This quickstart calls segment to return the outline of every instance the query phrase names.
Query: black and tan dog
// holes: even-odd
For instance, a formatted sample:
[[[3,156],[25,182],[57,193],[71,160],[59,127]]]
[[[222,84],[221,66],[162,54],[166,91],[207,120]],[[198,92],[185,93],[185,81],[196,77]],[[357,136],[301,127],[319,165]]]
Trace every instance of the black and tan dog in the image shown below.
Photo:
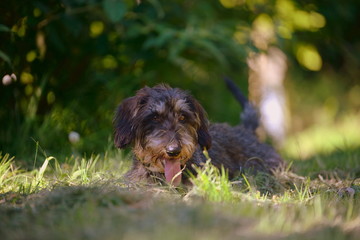
[[[115,145],[119,148],[124,148],[130,145],[134,153],[132,169],[126,175],[128,180],[136,182],[140,181],[153,182],[162,179],[175,186],[187,181],[187,175],[181,173],[187,169],[194,172],[193,166],[202,166],[207,160],[202,151],[207,149],[212,164],[219,168],[223,165],[231,178],[244,169],[250,168],[254,170],[269,171],[283,166],[283,161],[273,148],[268,145],[259,142],[255,134],[258,123],[258,118],[255,110],[232,81],[226,78],[227,85],[236,98],[242,105],[244,110],[241,116],[243,124],[232,127],[227,124],[208,124],[206,113],[200,104],[188,92],[165,85],[159,85],[152,88],[146,87],[139,90],[135,96],[126,99],[119,105],[114,119],[115,137]]]

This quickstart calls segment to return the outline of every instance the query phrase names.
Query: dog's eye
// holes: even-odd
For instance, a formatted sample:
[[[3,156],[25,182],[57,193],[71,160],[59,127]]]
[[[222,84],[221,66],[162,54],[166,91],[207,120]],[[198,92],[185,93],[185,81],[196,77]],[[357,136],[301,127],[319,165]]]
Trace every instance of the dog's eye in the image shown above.
[[[184,115],[180,115],[179,117],[179,121],[182,122],[184,122],[186,118],[185,117]]]
[[[155,122],[159,122],[160,120],[160,116],[158,114],[154,114],[152,117],[152,121]]]

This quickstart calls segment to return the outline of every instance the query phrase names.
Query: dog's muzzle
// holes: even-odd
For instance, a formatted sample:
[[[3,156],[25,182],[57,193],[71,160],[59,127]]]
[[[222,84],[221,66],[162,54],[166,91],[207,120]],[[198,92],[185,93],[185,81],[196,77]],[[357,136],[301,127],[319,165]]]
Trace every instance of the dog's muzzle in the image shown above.
[[[166,146],[165,150],[168,157],[164,159],[164,169],[166,181],[170,184],[174,186],[178,186],[181,182],[181,166],[180,159],[175,157],[180,155],[182,149],[180,143],[176,141],[173,141]]]

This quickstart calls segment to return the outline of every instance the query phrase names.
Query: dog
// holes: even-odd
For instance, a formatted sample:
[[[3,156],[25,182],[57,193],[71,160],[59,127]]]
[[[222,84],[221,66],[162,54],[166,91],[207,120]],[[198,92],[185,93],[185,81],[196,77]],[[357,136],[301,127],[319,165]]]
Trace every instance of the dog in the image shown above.
[[[225,82],[231,92],[243,107],[243,113],[241,114],[242,124],[233,127],[225,123],[218,123],[210,124],[205,111],[198,101],[186,91],[163,84],[152,87],[145,87],[139,90],[135,95],[124,100],[117,108],[114,119],[114,140],[115,146],[121,149],[131,146],[133,154],[133,164],[131,168],[125,175],[130,182],[143,182],[152,183],[165,180],[169,185],[178,186],[182,183],[189,183],[189,176],[182,173],[187,170],[195,174],[194,166],[202,166],[207,160],[204,150],[208,152],[212,164],[218,168],[224,167],[227,171],[230,179],[247,169],[269,172],[283,166],[284,162],[278,153],[269,145],[259,142],[255,132],[259,122],[258,115],[255,109],[232,80],[225,78]]]

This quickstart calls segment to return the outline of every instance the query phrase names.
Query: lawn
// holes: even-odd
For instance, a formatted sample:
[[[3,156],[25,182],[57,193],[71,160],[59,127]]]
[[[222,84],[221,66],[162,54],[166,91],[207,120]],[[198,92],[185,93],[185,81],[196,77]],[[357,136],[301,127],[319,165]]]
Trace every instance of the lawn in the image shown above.
[[[42,166],[31,171],[26,171],[17,167],[13,158],[6,154],[1,156],[0,179],[0,239],[259,239],[265,237],[269,239],[360,239],[360,178],[360,150],[349,150],[324,156],[320,155],[306,161],[292,161],[291,171],[286,169],[276,172],[274,176],[261,175],[253,176],[245,174],[232,181],[228,181],[224,173],[207,164],[193,180],[194,187],[176,189],[163,185],[149,186],[128,184],[122,175],[130,166],[129,156],[119,151],[112,151],[105,154],[86,158],[67,158],[61,165],[56,158],[43,156],[44,160]],[[293,173],[298,171],[301,175]]]

